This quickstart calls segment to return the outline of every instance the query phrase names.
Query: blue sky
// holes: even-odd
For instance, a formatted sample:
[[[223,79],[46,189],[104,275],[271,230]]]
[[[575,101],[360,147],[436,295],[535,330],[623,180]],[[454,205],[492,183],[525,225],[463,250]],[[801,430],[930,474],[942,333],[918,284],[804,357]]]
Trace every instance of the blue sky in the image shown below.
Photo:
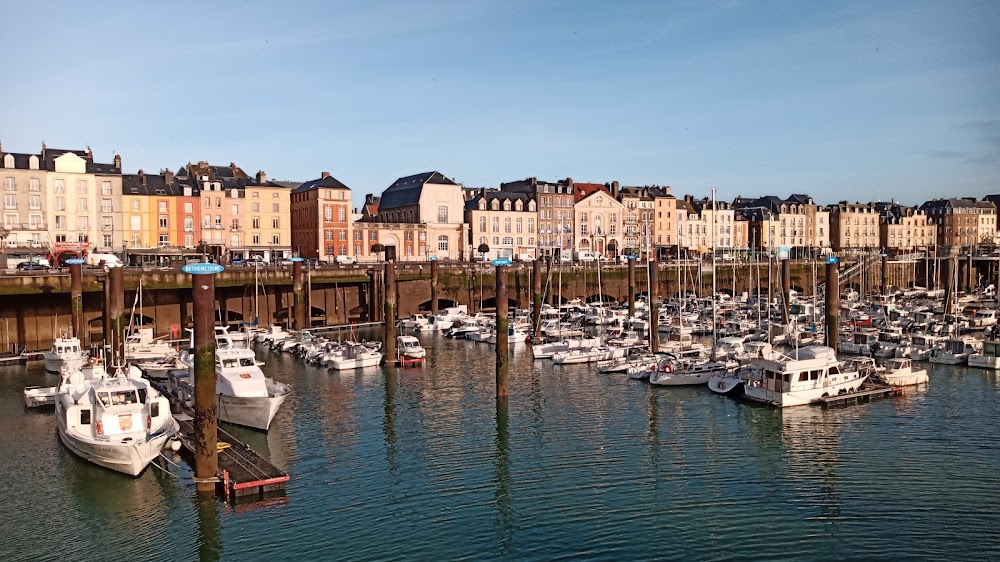
[[[982,195],[1000,191],[1000,1],[811,2],[791,1],[643,2],[535,1],[321,2],[0,2],[0,48],[6,69],[0,94],[0,138],[6,151],[36,151],[42,141],[53,147],[91,146],[101,161],[120,151],[126,171],[172,169],[188,161],[235,162],[251,173],[263,168],[272,179],[307,180],[326,170],[354,189],[355,203],[367,192],[380,193],[398,176],[436,169],[471,187],[530,177],[673,186],[675,192],[704,196],[716,184],[720,198],[805,191],[820,201],[896,199],[912,204],[935,196]]]

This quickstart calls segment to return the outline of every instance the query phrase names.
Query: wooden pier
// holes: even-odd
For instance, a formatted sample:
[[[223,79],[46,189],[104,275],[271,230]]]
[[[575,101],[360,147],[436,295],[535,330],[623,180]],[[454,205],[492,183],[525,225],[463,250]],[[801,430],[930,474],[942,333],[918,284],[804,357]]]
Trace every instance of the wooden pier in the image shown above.
[[[219,469],[217,489],[220,494],[237,503],[244,503],[284,496],[286,483],[290,480],[288,474],[281,471],[231,434],[218,427],[218,459]],[[194,456],[194,431],[193,420],[188,414],[175,415],[180,425],[178,437],[184,449],[190,456]]]
[[[880,398],[896,396],[901,396],[904,392],[905,387],[876,384],[865,382],[858,391],[842,394],[820,398],[812,403],[816,405],[820,405],[825,408],[832,406],[838,406],[856,402],[858,403],[870,401],[873,398]]]
[[[8,353],[0,354],[0,365],[22,364],[33,361],[40,361],[44,359],[43,352],[24,352],[17,354]]]

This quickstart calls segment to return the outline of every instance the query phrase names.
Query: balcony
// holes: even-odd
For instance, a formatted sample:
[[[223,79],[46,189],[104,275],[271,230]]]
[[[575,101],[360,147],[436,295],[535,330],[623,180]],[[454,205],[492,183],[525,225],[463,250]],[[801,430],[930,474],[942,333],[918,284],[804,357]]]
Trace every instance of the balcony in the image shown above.
[[[203,224],[202,228],[204,229],[211,230],[222,230],[225,228],[224,225],[220,224],[214,224],[208,223],[210,224]]]
[[[12,223],[10,224],[4,224],[3,227],[8,229],[12,232],[21,231],[47,231],[47,223],[37,223],[33,224],[25,223]]]
[[[193,232],[195,231],[195,227],[193,226],[185,226],[184,228],[184,232]]]

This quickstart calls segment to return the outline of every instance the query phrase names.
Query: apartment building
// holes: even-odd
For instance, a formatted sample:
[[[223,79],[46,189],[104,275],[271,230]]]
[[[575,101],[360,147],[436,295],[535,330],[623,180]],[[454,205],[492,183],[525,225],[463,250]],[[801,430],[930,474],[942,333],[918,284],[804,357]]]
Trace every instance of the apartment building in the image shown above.
[[[122,174],[122,216],[125,253],[133,263],[161,263],[169,260],[198,254],[198,245],[201,240],[201,209],[199,188],[196,183],[177,180],[169,169],[156,174],[147,174],[140,170],[135,174]]]
[[[740,210],[748,222],[748,241],[750,246],[769,251],[784,247],[795,250],[796,254],[805,250],[824,251],[830,248],[830,215],[827,210],[819,208],[808,195],[794,194],[783,200],[775,196],[767,196],[755,199],[736,198],[733,203],[736,210]]]
[[[707,233],[707,238],[701,245],[710,249],[715,248],[722,251],[728,251],[738,246],[734,243],[735,237],[734,233],[736,226],[735,210],[729,202],[717,200],[713,203],[711,199],[705,198],[698,200],[691,200],[692,206],[699,215],[704,226],[703,230]]]
[[[934,246],[936,237],[935,228],[924,211],[913,207],[906,207],[892,201],[888,203],[876,202],[875,207],[880,214],[879,237],[881,249],[899,252],[906,251],[925,250]]]
[[[944,251],[955,253],[973,248],[982,244],[992,244],[996,234],[996,206],[990,200],[978,201],[974,198],[943,198],[925,202],[920,207],[934,225],[937,245]]]
[[[654,198],[651,192],[651,187],[626,186],[618,188],[619,200],[624,207],[623,218],[623,238],[624,248],[631,250],[641,256],[653,256],[654,241],[654,221]],[[613,182],[612,187],[616,186],[618,182]]]
[[[302,257],[321,259],[327,261],[332,261],[338,256],[347,256],[356,254],[352,237],[351,202],[351,189],[325,171],[318,178],[305,182],[291,191],[290,195],[291,229],[292,245]]]
[[[671,247],[677,243],[677,202],[671,191],[670,186],[650,188],[649,192],[653,200],[653,224],[652,235],[654,239],[654,245],[659,256],[668,255]]]
[[[538,256],[549,256],[564,252],[568,255],[572,254],[574,246],[574,229],[573,206],[574,202],[572,177],[554,182],[539,180],[533,176],[523,180],[501,183],[500,192],[521,193],[526,194],[537,203],[537,233],[536,242]]]
[[[857,202],[853,204],[843,201],[838,204],[828,207],[831,224],[831,238],[832,248],[839,252],[878,249],[882,247],[880,236],[880,226],[881,216],[874,204]]]
[[[489,247],[488,257],[493,258],[499,257],[512,259],[518,255],[527,255],[534,258],[536,254],[536,222],[538,215],[535,201],[526,193],[521,193],[482,189],[466,201],[465,220],[469,228],[469,245],[475,253],[483,243]]]
[[[46,172],[40,165],[41,159],[39,154],[13,153],[5,153],[0,145],[0,180],[3,186],[3,222],[5,250],[4,257],[9,253],[21,253],[28,254],[46,252],[51,244],[48,231],[46,199],[44,190]]]
[[[574,237],[577,242],[575,247],[579,251],[591,251],[607,257],[614,258],[623,250],[622,223],[624,207],[605,185],[590,183],[574,183]]]

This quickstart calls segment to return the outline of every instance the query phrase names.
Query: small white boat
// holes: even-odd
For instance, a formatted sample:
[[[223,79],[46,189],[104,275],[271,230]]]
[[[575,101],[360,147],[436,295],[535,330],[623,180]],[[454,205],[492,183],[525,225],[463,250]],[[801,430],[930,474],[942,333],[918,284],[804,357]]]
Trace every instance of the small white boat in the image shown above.
[[[57,373],[61,371],[64,366],[70,370],[79,369],[87,362],[89,355],[88,351],[83,350],[79,339],[75,337],[66,337],[65,335],[54,340],[51,348],[43,354],[45,366],[45,370]]]
[[[92,366],[87,372],[80,369],[64,370],[55,405],[59,437],[65,446],[78,456],[96,464],[132,476],[138,476],[152,460],[157,457],[167,440],[177,433],[179,428],[170,411],[169,401],[142,379],[137,369],[130,370],[128,378],[120,372],[117,376],[109,377],[102,367]]]
[[[422,346],[417,338],[413,336],[404,336],[397,336],[397,351],[401,358],[406,359],[420,359],[426,357],[426,351]]]
[[[971,354],[968,357],[968,363],[970,367],[994,369],[1000,369],[1000,341],[989,340],[984,342],[982,352]]]
[[[288,337],[289,333],[285,331],[281,325],[273,325],[258,333],[253,337],[257,342],[270,345],[277,341],[282,341]]]
[[[137,362],[168,358],[177,358],[178,352],[164,340],[154,338],[152,328],[139,328],[126,338],[124,345],[125,347],[125,358],[127,362]]]
[[[508,327],[508,344],[511,345],[518,343],[523,343],[527,340],[528,334],[526,331],[513,327]],[[487,339],[487,343],[494,345],[497,343],[497,336],[494,331]]]
[[[366,346],[359,344],[351,344],[345,347],[342,354],[332,357],[328,362],[330,369],[336,371],[370,367],[374,367],[380,365],[384,355],[379,351],[370,349]]]
[[[909,386],[923,384],[927,383],[929,379],[927,369],[914,369],[911,360],[906,358],[894,358],[888,362],[886,368],[878,373],[878,377],[886,383],[895,386]]]
[[[718,361],[706,361],[691,363],[669,358],[657,364],[655,371],[651,372],[649,376],[649,384],[664,386],[699,385],[707,384],[713,376],[724,374],[738,366],[735,362],[730,363]]]

